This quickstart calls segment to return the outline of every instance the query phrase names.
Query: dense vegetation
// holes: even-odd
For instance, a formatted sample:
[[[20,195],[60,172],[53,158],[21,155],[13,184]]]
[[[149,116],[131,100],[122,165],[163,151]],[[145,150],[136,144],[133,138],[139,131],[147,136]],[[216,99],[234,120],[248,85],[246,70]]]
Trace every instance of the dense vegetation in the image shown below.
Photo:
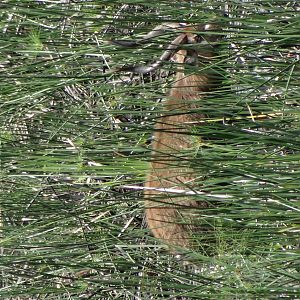
[[[0,75],[0,100],[1,218],[0,299],[299,299],[300,261],[299,245],[300,127],[299,123],[300,87],[299,45],[300,7],[297,1],[236,1],[229,5],[221,1],[103,1],[32,1],[3,0],[0,5]],[[143,221],[143,202],[141,191],[128,186],[142,187],[149,161],[151,132],[156,118],[163,110],[162,103],[172,81],[176,66],[171,62],[164,64],[159,71],[141,76],[113,71],[119,66],[149,62],[160,55],[165,41],[159,38],[142,49],[127,49],[108,44],[107,40],[140,36],[162,22],[174,21],[194,23],[217,22],[220,26],[221,39],[218,48],[218,54],[212,66],[223,82],[218,89],[201,99],[201,110],[207,117],[205,122],[195,126],[194,135],[202,138],[190,161],[199,174],[202,194],[196,196],[213,204],[213,209],[194,215],[199,223],[209,225],[214,231],[201,233],[197,236],[200,248],[186,253],[195,264],[186,266],[150,235]]]

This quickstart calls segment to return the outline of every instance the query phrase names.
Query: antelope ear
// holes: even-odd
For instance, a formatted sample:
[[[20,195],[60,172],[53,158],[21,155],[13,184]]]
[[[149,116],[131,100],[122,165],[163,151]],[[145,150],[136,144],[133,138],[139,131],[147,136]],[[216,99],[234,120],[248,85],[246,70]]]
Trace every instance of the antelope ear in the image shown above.
[[[220,34],[221,29],[219,25],[220,24],[212,23],[211,24],[207,24],[203,26],[202,30],[205,31],[210,31],[211,33],[212,34],[207,34],[202,36],[202,42],[205,43],[209,44],[211,43],[218,42],[222,37]]]

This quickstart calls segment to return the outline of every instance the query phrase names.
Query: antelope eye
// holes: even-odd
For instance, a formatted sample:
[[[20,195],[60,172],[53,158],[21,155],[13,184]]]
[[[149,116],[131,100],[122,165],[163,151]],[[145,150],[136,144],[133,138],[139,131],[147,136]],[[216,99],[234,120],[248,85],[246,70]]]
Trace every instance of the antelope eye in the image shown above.
[[[185,58],[184,63],[185,63],[189,65],[196,66],[198,63],[198,56],[196,51],[187,51],[187,54]]]
[[[195,43],[199,43],[203,41],[204,40],[202,36],[200,35],[196,35],[195,39]]]

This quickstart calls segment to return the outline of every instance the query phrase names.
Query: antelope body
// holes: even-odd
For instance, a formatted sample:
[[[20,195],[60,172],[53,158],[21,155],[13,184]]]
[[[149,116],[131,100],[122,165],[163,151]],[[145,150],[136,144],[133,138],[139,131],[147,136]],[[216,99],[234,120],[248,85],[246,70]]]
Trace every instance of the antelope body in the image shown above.
[[[184,193],[199,188],[199,183],[192,169],[189,165],[188,152],[195,148],[197,137],[191,136],[191,127],[189,123],[201,120],[204,116],[196,112],[201,97],[215,85],[215,77],[207,66],[214,54],[214,49],[210,42],[216,38],[202,38],[196,32],[215,29],[214,25],[208,25],[192,27],[183,27],[178,24],[170,24],[167,29],[179,28],[180,33],[168,47],[160,59],[149,66],[127,67],[121,69],[133,72],[146,73],[155,69],[161,65],[163,61],[172,58],[177,64],[179,69],[176,74],[174,83],[164,104],[164,114],[157,119],[154,130],[150,168],[145,184],[144,196],[145,200],[145,212],[148,225],[154,236],[170,246],[177,246],[188,247],[192,246],[192,232],[198,229],[193,224],[191,210],[208,206],[206,202],[197,201]],[[164,30],[161,26],[138,42],[127,42],[125,46],[136,46],[159,34]],[[186,71],[185,65],[199,66],[198,72],[190,73]],[[199,43],[198,48],[179,49],[181,45]],[[205,41],[205,45],[201,47],[200,40]],[[119,40],[116,44],[123,44]],[[205,71],[201,71],[205,65]]]

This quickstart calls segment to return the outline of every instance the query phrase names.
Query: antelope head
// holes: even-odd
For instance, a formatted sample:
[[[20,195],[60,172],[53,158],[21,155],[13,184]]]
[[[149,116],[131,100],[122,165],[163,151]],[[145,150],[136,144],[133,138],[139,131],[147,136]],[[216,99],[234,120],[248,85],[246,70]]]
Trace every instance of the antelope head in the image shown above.
[[[144,74],[157,70],[164,62],[169,60],[173,57],[182,49],[184,45],[194,44],[194,47],[187,47],[185,51],[186,55],[180,55],[174,59],[178,63],[183,63],[193,65],[197,65],[199,56],[205,59],[211,57],[211,49],[214,45],[214,43],[217,39],[216,35],[207,35],[206,32],[216,30],[218,26],[212,24],[189,26],[185,23],[164,23],[154,28],[151,32],[150,32],[140,39],[136,40],[112,40],[110,43],[115,45],[134,48],[142,46],[157,37],[169,34],[175,35],[175,37],[165,48],[165,50],[157,60],[148,65],[126,66],[118,68],[117,70],[121,71]],[[211,48],[207,51],[201,49],[201,51],[197,50],[198,45]]]

